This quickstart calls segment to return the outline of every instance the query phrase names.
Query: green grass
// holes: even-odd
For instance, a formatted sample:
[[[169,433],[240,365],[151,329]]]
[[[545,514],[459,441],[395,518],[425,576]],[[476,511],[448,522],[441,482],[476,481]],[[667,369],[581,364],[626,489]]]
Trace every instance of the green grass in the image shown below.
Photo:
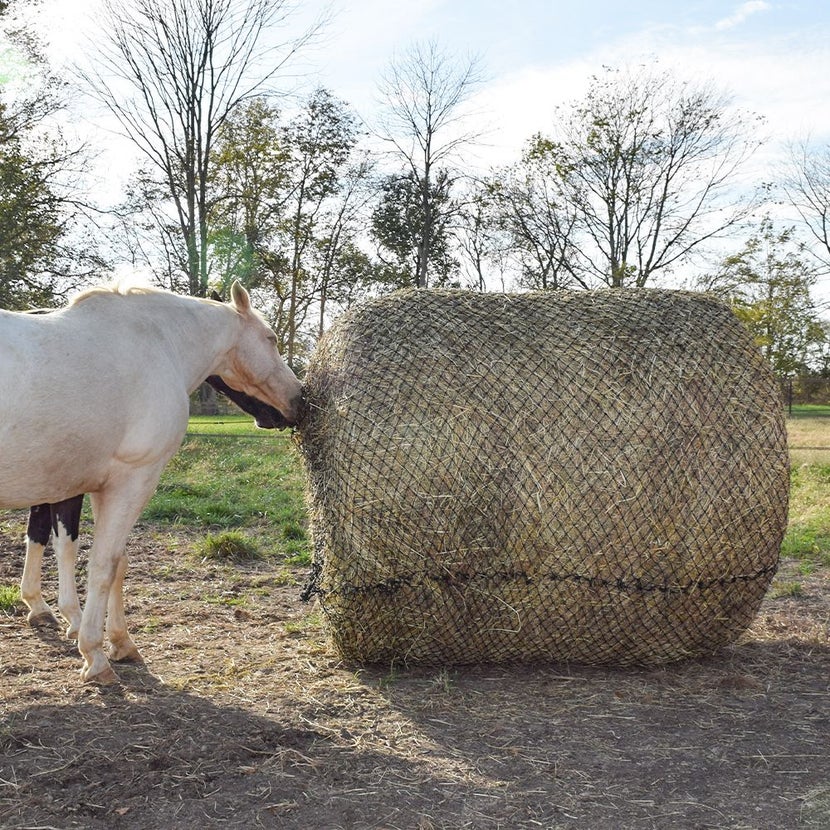
[[[794,408],[793,416],[787,422],[791,461],[791,477],[789,519],[787,531],[782,548],[782,556],[799,560],[800,573],[807,575],[821,568],[830,568],[830,419],[824,414],[828,407],[801,406]]]
[[[209,533],[195,545],[195,551],[201,558],[214,561],[229,561],[236,562],[257,560],[263,557],[257,542],[249,536],[238,531],[224,531],[217,534]]]
[[[206,529],[214,533],[236,531],[247,537],[264,556],[277,556],[303,565],[309,561],[309,546],[303,494],[303,479],[299,456],[288,433],[257,430],[248,418],[222,416],[214,419],[202,417],[193,419],[182,447],[166,467],[156,492],[142,515],[142,521],[153,525]]]
[[[287,564],[308,564],[310,555],[300,460],[289,433],[257,430],[248,416],[193,417],[184,444],[165,470],[157,491],[143,515],[143,521],[158,526],[186,527],[221,539],[223,534],[240,534],[242,544],[249,541],[264,557],[275,557]],[[800,572],[806,575],[830,566],[830,451],[792,451],[790,519],[782,551],[783,556],[799,560]],[[796,416],[788,421],[791,446],[830,447],[830,418],[809,415],[812,409],[801,406]]]
[[[246,436],[268,440],[279,434],[269,430],[262,430],[256,427],[251,416],[240,414],[211,416],[191,416],[187,431],[189,436],[198,435]]]
[[[790,416],[793,418],[818,417],[830,417],[830,405],[822,404],[799,404],[793,406]]]
[[[12,612],[21,601],[19,586],[4,585],[0,585],[0,612],[4,612],[8,613]]]
[[[807,569],[830,567],[830,458],[823,462],[793,464],[791,474],[790,506],[788,528],[782,548],[782,555],[800,560]]]

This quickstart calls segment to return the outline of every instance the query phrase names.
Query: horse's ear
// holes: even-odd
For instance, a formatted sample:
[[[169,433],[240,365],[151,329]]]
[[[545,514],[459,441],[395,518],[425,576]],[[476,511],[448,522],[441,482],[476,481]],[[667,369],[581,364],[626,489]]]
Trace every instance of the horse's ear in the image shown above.
[[[211,290],[210,299],[217,302],[224,302],[222,298],[215,290]]]
[[[248,293],[238,280],[235,280],[231,287],[231,300],[237,311],[242,312],[250,311],[251,307],[250,298]]]

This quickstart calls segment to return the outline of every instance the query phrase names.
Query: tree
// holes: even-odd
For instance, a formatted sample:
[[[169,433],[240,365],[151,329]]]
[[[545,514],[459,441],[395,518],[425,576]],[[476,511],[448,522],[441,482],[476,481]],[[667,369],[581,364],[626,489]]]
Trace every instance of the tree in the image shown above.
[[[487,182],[476,182],[458,208],[454,233],[461,269],[464,275],[463,280],[467,287],[473,290],[484,291],[488,289],[488,279],[494,270],[498,273],[504,288],[504,251],[506,247],[503,243],[497,227],[492,190]]]
[[[452,255],[449,222],[452,215],[450,190],[451,180],[444,170],[431,173],[430,189],[424,204],[423,179],[411,171],[403,175],[391,175],[384,178],[380,186],[380,198],[371,218],[371,233],[378,245],[380,258],[386,267],[386,277],[391,280],[394,287],[426,287],[424,274],[428,273],[437,285],[450,285],[459,265]],[[429,252],[424,247],[424,227],[429,224]]]
[[[286,358],[292,366],[297,330],[319,288],[305,267],[308,254],[328,223],[327,207],[340,189],[341,175],[348,163],[358,139],[357,122],[345,103],[337,99],[327,90],[320,88],[312,93],[303,109],[284,129],[282,139],[290,154],[290,189],[284,226],[290,251],[290,292],[288,346]]]
[[[38,39],[25,27],[20,28],[13,18],[3,32],[9,52],[15,56],[16,71],[0,78],[0,89],[3,94],[0,104],[0,307],[15,309],[56,304],[57,300],[103,264],[87,241],[92,235],[78,232],[89,220],[89,212],[78,191],[77,180],[85,169],[86,155],[84,146],[70,146],[52,120],[63,105],[63,84],[49,69],[41,53]],[[5,84],[16,79],[25,92],[6,96]],[[0,8],[0,17],[15,7],[4,2]]]
[[[290,189],[290,172],[291,154],[284,142],[280,110],[263,98],[256,98],[240,106],[220,128],[211,165],[210,187],[212,208],[211,217],[215,230],[212,237],[214,254],[225,252],[225,265],[217,264],[214,281],[220,283],[222,293],[226,293],[233,273],[251,290],[266,289],[282,349],[287,347],[287,306],[290,290],[288,281],[289,261],[276,241],[283,221]]]
[[[217,273],[238,273],[249,287],[267,289],[263,305],[270,309],[285,357],[291,364],[307,342],[321,332],[328,302],[349,301],[355,292],[344,281],[344,275],[354,275],[359,258],[353,249],[362,225],[357,221],[370,197],[367,183],[371,166],[365,154],[357,149],[360,136],[356,119],[346,104],[323,89],[314,90],[290,120],[284,123],[280,112],[261,98],[242,105],[220,130],[214,156],[211,181],[213,236],[212,252],[225,258]]]
[[[784,175],[783,188],[790,203],[795,207],[808,231],[819,246],[818,257],[826,267],[830,267],[830,146],[818,147],[812,146],[808,138],[790,145],[789,156]]]
[[[330,199],[320,219],[316,243],[313,252],[316,256],[312,264],[317,283],[318,311],[317,337],[323,335],[330,302],[345,308],[365,294],[375,279],[376,267],[358,245],[358,238],[364,233],[366,209],[375,194],[371,186],[373,163],[368,153],[364,152],[351,159],[341,172],[337,191],[334,198]]]
[[[805,371],[812,353],[820,353],[826,341],[826,331],[818,317],[810,293],[816,281],[816,271],[806,259],[804,244],[797,243],[792,226],[777,233],[770,217],[766,216],[761,222],[758,232],[749,239],[741,251],[724,259],[718,272],[706,279],[700,287],[728,299],[736,313],[752,334],[773,368],[779,375]]]
[[[604,75],[593,78],[587,96],[563,113],[552,137],[534,136],[526,154],[535,164],[526,171],[535,175],[536,190],[548,189],[547,201],[560,213],[566,228],[574,216],[578,238],[569,250],[567,270],[583,284],[598,283],[613,287],[644,286],[744,220],[755,206],[755,199],[738,190],[740,168],[759,142],[749,135],[750,118],[728,108],[729,100],[709,86],[677,81],[670,73],[640,69],[636,71],[607,69]],[[544,187],[537,174],[544,169],[548,180]]]
[[[379,89],[384,108],[380,120],[379,135],[390,147],[393,153],[404,165],[405,173],[387,180],[386,194],[395,181],[413,190],[420,203],[419,209],[409,211],[408,218],[417,222],[408,233],[415,252],[411,259],[415,264],[414,283],[418,288],[428,286],[439,228],[453,209],[453,202],[449,197],[454,181],[452,165],[459,151],[477,138],[477,133],[464,129],[464,105],[482,80],[477,57],[458,63],[431,41],[425,44],[416,43],[402,56],[391,63],[381,80]],[[440,190],[443,197],[435,199]]]
[[[553,290],[569,287],[589,287],[588,277],[579,266],[580,260],[577,239],[579,212],[564,194],[558,168],[548,163],[547,143],[537,135],[524,151],[520,162],[500,172],[488,185],[493,206],[495,227],[506,235],[506,249],[518,266],[520,286],[538,290]]]
[[[56,289],[54,281],[45,274],[48,262],[55,258],[62,233],[59,198],[49,181],[48,161],[39,160],[24,148],[21,137],[17,133],[16,120],[4,105],[0,105],[0,308],[15,309],[49,304]]]
[[[191,294],[203,296],[208,286],[209,204],[210,163],[217,133],[237,106],[259,94],[280,71],[287,60],[312,36],[317,26],[289,44],[269,45],[264,35],[284,22],[292,8],[286,0],[137,0],[130,4],[105,0],[102,26],[107,36],[96,68],[82,74],[91,90],[120,124],[121,129],[159,175],[170,200],[183,247],[179,260]]]

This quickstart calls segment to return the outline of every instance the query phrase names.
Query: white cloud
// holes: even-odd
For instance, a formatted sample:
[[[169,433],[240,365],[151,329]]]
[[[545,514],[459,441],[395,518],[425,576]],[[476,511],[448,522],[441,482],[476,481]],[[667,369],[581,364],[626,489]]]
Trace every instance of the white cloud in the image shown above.
[[[767,11],[771,9],[771,4],[762,0],[749,0],[739,6],[737,10],[731,15],[718,21],[715,25],[715,28],[720,31],[730,29],[740,25],[745,22],[748,18],[757,13]]]
[[[597,73],[603,65],[618,66],[659,61],[659,65],[674,72],[678,78],[698,82],[710,81],[732,97],[735,106],[764,117],[757,130],[768,142],[755,158],[752,168],[759,181],[772,179],[785,142],[810,133],[817,140],[830,142],[830,76],[826,71],[830,55],[826,28],[739,37],[735,31],[724,33],[666,26],[643,29],[639,32],[605,44],[602,48],[565,62],[530,65],[494,79],[476,98],[475,108],[491,115],[481,119],[493,131],[476,159],[481,167],[516,160],[525,141],[536,131],[549,131],[554,121],[554,108],[584,96],[590,75]]]

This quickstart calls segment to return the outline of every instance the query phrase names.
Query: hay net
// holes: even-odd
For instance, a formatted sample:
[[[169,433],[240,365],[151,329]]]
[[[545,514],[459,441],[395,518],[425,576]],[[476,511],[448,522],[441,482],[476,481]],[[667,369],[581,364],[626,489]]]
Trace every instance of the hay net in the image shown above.
[[[306,374],[308,413],[297,434],[306,472],[315,560],[305,596],[317,596],[335,644],[345,657],[367,663],[399,662],[437,664],[547,660],[619,664],[655,664],[713,651],[734,639],[750,624],[776,568],[787,516],[788,460],[784,419],[775,380],[751,338],[726,306],[703,295],[657,290],[499,294],[422,290],[395,293],[345,313],[322,339]]]

